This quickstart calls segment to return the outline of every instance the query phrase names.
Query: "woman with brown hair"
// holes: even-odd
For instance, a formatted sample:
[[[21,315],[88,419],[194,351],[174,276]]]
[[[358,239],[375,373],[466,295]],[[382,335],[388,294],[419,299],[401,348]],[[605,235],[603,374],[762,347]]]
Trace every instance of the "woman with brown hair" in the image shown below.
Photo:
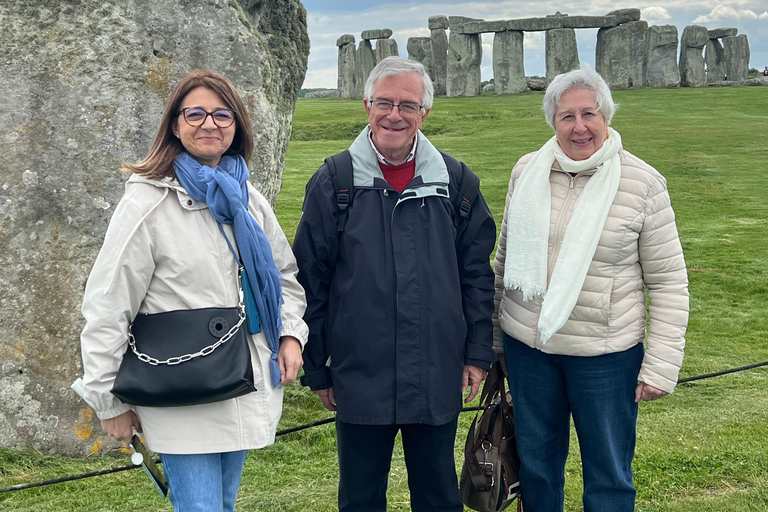
[[[295,380],[302,361],[301,353],[308,331],[302,317],[305,307],[304,291],[296,280],[297,267],[289,245],[267,200],[248,181],[247,164],[254,146],[248,113],[237,91],[224,76],[200,69],[185,76],[171,94],[149,155],[138,164],[126,164],[124,170],[132,173],[109,225],[103,245],[87,283],[82,309],[86,322],[81,338],[85,398],[101,419],[103,431],[128,445],[134,429],[143,433],[150,449],[160,454],[171,490],[171,499],[176,511],[232,511],[247,451],[272,444],[282,408],[283,385]],[[248,389],[225,399],[184,398],[158,407],[120,399],[114,385],[124,359],[152,350],[152,346],[138,347],[137,316],[168,315],[199,308],[235,308],[246,311],[232,332],[246,331],[253,380]],[[178,367],[205,359],[207,348],[200,354],[179,354],[160,364],[184,360]],[[219,345],[229,340],[222,336]]]

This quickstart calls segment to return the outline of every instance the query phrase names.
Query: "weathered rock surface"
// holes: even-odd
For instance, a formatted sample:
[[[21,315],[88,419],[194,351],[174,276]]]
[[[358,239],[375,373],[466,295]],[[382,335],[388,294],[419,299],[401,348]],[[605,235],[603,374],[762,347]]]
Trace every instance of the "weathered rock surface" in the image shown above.
[[[345,98],[352,98],[357,96],[357,52],[354,43],[354,36],[351,36],[351,42],[346,38],[347,43],[338,46],[337,73],[337,90],[340,97]]]
[[[613,16],[568,16],[561,19],[563,28],[605,28],[614,27],[618,25],[617,17]]]
[[[677,62],[678,34],[677,26],[672,25],[664,25],[660,26],[650,26],[648,30],[648,51],[646,77],[646,84],[651,87],[677,87],[680,83],[680,74]]]
[[[556,75],[578,68],[580,64],[576,39],[575,30],[571,28],[567,29],[559,29],[547,30],[545,42],[546,77],[549,84]]]
[[[541,17],[537,18],[531,18],[507,20],[507,30],[514,31],[542,31],[560,28],[563,28],[562,18],[558,17]]]
[[[438,15],[434,16],[428,18],[428,27],[430,30],[443,29],[449,29],[449,20],[447,16],[442,15]]]
[[[725,58],[725,52],[720,40],[715,38],[708,41],[705,50],[705,58],[707,83],[711,83],[724,81],[726,77]]]
[[[493,51],[493,64],[494,90],[495,94],[513,94],[523,92],[527,89],[524,68],[524,55],[523,32],[517,31],[505,31],[494,34]]]
[[[432,39],[429,37],[410,37],[407,42],[408,59],[417,61],[424,65],[426,70],[434,82],[435,77],[434,72],[434,59],[432,43]]]
[[[711,39],[716,39],[725,37],[734,36],[738,34],[738,28],[717,28],[719,29],[708,30],[708,37]]]
[[[433,77],[434,81],[435,95],[446,95],[446,84],[448,40],[445,28],[432,28],[430,38],[432,39],[433,55],[433,67],[434,73]]]
[[[371,40],[362,40],[359,44],[357,51],[357,57],[356,64],[359,69],[358,74],[361,81],[357,89],[360,96],[363,96],[363,91],[365,83],[376,63],[374,50],[370,41]]]
[[[476,96],[480,95],[482,49],[480,36],[476,34],[472,35],[451,31],[449,39],[449,46],[447,60],[446,94],[450,97],[463,96]]]
[[[499,20],[497,21],[477,21],[461,24],[456,27],[456,32],[467,34],[475,34],[507,31],[507,22],[504,20]]]
[[[641,20],[641,10],[636,8],[628,8],[624,9],[620,9],[612,11],[606,14],[606,16],[612,16],[616,17],[618,24],[624,24],[630,22],[635,22]]]
[[[327,90],[325,91],[315,91],[306,93],[303,99],[327,98],[328,97],[338,97],[338,90]]]
[[[596,49],[595,69],[612,89],[620,89],[630,87],[630,57],[631,35],[629,28],[621,26],[616,27],[599,29],[597,36]]]
[[[629,87],[642,87],[646,84],[647,46],[648,39],[647,35],[648,25],[646,21],[628,21],[623,26],[630,32],[630,51],[629,74]]]
[[[529,90],[536,91],[542,91],[546,90],[547,85],[547,81],[543,79],[530,78],[526,77],[526,83]]]
[[[494,83],[486,83],[482,88],[482,92],[489,92],[494,91]]]
[[[97,417],[68,387],[82,373],[79,343],[82,320],[79,311],[83,287],[127,177],[119,172],[122,160],[136,162],[147,154],[171,89],[190,69],[206,66],[227,76],[238,87],[252,118],[256,148],[250,166],[253,182],[271,200],[279,190],[293,111],[305,75],[309,44],[304,7],[296,0],[191,2],[184,0],[85,0],[73,1],[7,0],[0,2],[0,93],[4,107],[0,113],[0,262],[0,446],[84,456],[117,446],[101,433]]]
[[[458,32],[460,29],[460,25],[462,25],[471,22],[480,22],[485,21],[481,19],[461,16],[448,16],[449,23],[449,27],[452,32]]]
[[[355,42],[355,36],[351,34],[343,34],[337,39],[336,44],[337,47],[341,47],[347,45],[356,43]]]
[[[376,43],[376,47],[374,51],[375,61],[377,63],[387,57],[392,56],[398,56],[399,54],[398,46],[396,40],[392,39],[379,39]]]
[[[685,28],[681,37],[681,46],[679,66],[680,76],[680,85],[686,87],[703,87],[707,83],[703,50],[709,40],[707,27],[693,25]]]
[[[393,33],[391,29],[386,28],[384,29],[376,29],[366,30],[361,32],[361,39],[368,40],[387,39],[391,37]]]
[[[722,38],[724,46],[724,51],[726,71],[726,78],[730,81],[737,81],[746,80],[749,69],[750,51],[747,34],[741,34],[739,35],[726,37]]]

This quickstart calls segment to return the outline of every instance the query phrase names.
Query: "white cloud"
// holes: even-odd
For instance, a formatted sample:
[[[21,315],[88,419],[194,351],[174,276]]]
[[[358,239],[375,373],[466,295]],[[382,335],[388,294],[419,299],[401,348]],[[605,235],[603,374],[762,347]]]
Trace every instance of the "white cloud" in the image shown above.
[[[647,7],[641,10],[641,19],[646,21],[650,24],[653,24],[671,19],[671,17],[667,9],[661,6],[656,5]]]
[[[718,4],[709,14],[701,15],[694,19],[693,23],[703,23],[715,21],[722,21],[727,20],[731,21],[742,20],[768,19],[768,10],[759,15],[753,11],[748,9],[744,10],[738,10],[733,7],[720,4]]]

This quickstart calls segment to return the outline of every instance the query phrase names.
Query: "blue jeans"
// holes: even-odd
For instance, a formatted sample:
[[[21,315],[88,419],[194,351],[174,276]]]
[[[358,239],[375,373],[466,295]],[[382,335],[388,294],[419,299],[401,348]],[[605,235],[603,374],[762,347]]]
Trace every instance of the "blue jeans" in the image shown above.
[[[176,512],[233,512],[236,498],[241,479],[243,467],[248,451],[243,450],[234,452],[203,454],[159,454],[163,464],[164,473],[170,487],[170,499]]]
[[[562,512],[564,504],[564,470],[569,448],[570,418],[572,414],[580,448],[584,486],[583,503],[585,512],[633,512],[636,492],[633,485],[631,464],[634,454],[638,405],[634,401],[634,393],[644,352],[642,343],[623,352],[591,357],[566,356],[546,354],[505,335],[504,347],[514,402],[517,442],[521,460],[520,481],[524,512]]]

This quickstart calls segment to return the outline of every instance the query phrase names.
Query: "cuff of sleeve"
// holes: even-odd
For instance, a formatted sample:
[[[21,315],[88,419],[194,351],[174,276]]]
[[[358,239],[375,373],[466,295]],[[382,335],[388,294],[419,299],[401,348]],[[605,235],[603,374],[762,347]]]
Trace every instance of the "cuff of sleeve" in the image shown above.
[[[96,411],[97,417],[101,420],[112,419],[133,409],[129,404],[119,403],[113,408],[105,410],[100,411]]]
[[[317,390],[326,389],[332,387],[332,382],[329,369],[326,366],[318,370],[307,372],[300,378],[300,382],[303,386],[308,387],[313,391]]]
[[[289,336],[294,338],[298,340],[303,350],[304,347],[307,341],[306,337],[306,333],[290,329],[284,329],[281,333],[280,337]]]
[[[481,361],[483,365],[474,365],[482,368],[489,367],[492,362],[496,360],[496,356],[491,347],[492,346],[482,346],[475,344],[467,344],[464,356],[465,362],[470,360]]]
[[[474,366],[484,370],[489,371],[491,367],[491,363],[483,360],[469,359],[465,358],[464,364],[470,366]]]

